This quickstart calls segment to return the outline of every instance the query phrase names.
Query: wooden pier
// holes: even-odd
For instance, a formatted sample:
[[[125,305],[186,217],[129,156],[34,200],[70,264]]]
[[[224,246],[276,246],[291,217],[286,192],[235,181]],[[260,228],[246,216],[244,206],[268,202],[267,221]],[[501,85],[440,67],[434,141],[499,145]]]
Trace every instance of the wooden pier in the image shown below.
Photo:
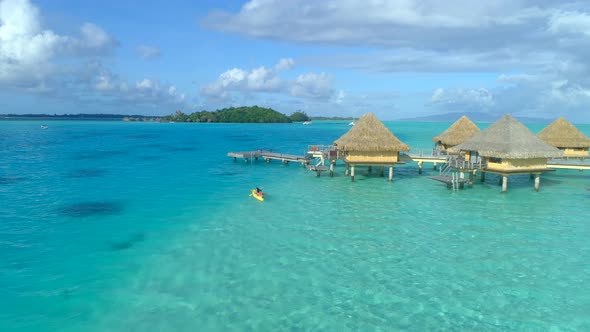
[[[419,150],[415,152],[411,151],[407,153],[400,153],[400,160],[405,161],[416,162],[418,165],[418,170],[419,174],[422,174],[423,163],[433,163],[433,169],[436,170],[439,164],[441,165],[447,162],[447,155],[442,153],[438,150],[433,150],[426,152],[423,150]]]
[[[448,155],[434,149],[426,152],[420,149],[416,152],[400,153],[400,162],[416,162],[418,166],[418,173],[422,174],[423,163],[432,163],[435,171],[440,165],[439,174],[428,178],[443,183],[450,189],[456,190],[463,189],[466,182],[469,186],[473,185],[475,174],[480,171],[482,182],[485,178],[485,173],[497,173],[497,171],[487,169],[486,165],[482,165],[479,158],[473,158],[469,161],[457,155]],[[328,145],[309,145],[307,152],[303,155],[286,154],[264,149],[249,151],[227,153],[227,157],[232,157],[235,162],[238,158],[247,163],[254,160],[264,159],[267,164],[272,160],[278,160],[285,164],[292,162],[299,163],[306,167],[309,171],[315,172],[317,177],[328,170],[333,177],[335,164],[340,157],[334,146]],[[549,159],[547,163],[548,168],[542,171],[555,171],[555,169],[565,169],[590,170],[590,160],[576,159]],[[535,183],[535,189],[538,190],[538,176],[541,172],[532,172],[528,170],[521,174],[534,173]],[[501,173],[502,186],[506,187],[506,175]]]
[[[576,159],[549,159],[546,165],[550,168],[559,169],[576,169],[581,171],[586,170],[590,170],[590,160]]]
[[[473,184],[468,179],[462,178],[457,174],[453,173],[453,175],[451,176],[431,176],[430,178],[436,181],[438,181],[446,184],[447,188],[456,190],[459,189],[463,189],[465,184],[465,183],[469,183]],[[473,181],[472,178],[471,181]]]
[[[264,159],[267,163],[273,160],[280,160],[282,163],[287,164],[290,162],[296,162],[305,165],[309,164],[313,157],[309,155],[303,155],[305,156],[297,155],[280,153],[274,152],[270,150],[254,150],[256,151],[234,152],[230,152],[226,155],[229,157],[233,157],[235,162],[239,158],[244,160],[247,164],[251,160],[258,160],[259,158]]]

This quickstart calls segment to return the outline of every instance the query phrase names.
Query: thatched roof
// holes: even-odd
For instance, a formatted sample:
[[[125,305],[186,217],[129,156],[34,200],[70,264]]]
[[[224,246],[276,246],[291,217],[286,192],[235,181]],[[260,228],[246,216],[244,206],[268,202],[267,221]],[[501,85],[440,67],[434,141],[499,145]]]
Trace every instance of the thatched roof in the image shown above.
[[[460,144],[464,142],[480,131],[480,130],[467,116],[463,116],[454,123],[445,131],[441,134],[433,138],[433,142],[439,142],[439,141],[443,144],[452,146]]]
[[[564,118],[560,117],[541,131],[537,136],[546,143],[555,147],[568,148],[590,148],[590,139],[586,136],[572,124]]]
[[[371,113],[367,113],[359,119],[351,129],[337,140],[334,143],[339,150],[348,151],[377,151],[381,152],[404,151],[409,151],[411,148],[402,142],[379,120]]]
[[[550,158],[562,156],[563,152],[552,146],[545,143],[536,136],[526,127],[509,114],[504,116],[484,130],[474,136],[465,142],[449,149],[452,152],[457,152],[463,150],[477,151],[481,156],[511,159]]]

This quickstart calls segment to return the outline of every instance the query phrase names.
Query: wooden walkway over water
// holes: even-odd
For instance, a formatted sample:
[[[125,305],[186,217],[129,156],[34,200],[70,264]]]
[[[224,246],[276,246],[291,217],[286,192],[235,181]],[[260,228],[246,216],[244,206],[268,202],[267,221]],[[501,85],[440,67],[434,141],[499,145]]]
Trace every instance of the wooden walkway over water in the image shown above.
[[[226,155],[229,157],[234,157],[234,162],[238,158],[243,159],[246,163],[252,160],[256,160],[260,158],[266,160],[264,161],[269,162],[272,160],[279,160],[286,164],[290,162],[295,162],[300,163],[306,165],[313,159],[311,155],[305,155],[303,156],[299,155],[287,154],[274,152],[271,150],[254,150],[256,151],[234,152],[230,152]]]
[[[438,175],[430,176],[431,179],[446,184],[448,188],[454,190],[463,189],[465,184],[472,185],[475,172],[481,172],[482,180],[487,172],[496,173],[492,170],[487,170],[486,165],[482,165],[479,158],[473,158],[469,162],[457,155],[448,155],[438,150],[419,150],[406,153],[400,153],[400,161],[411,162],[416,162],[418,166],[418,173],[422,174],[423,163],[432,163],[435,171],[440,164],[440,171]],[[239,157],[247,163],[254,160],[263,159],[268,163],[272,160],[278,160],[285,164],[292,162],[299,163],[320,176],[321,172],[330,170],[330,175],[333,176],[335,163],[340,157],[334,146],[328,145],[310,145],[307,152],[303,155],[281,153],[265,149],[260,149],[251,151],[233,152],[226,153],[228,157],[232,157],[236,161]],[[548,159],[546,172],[556,169],[565,169],[590,170],[590,160],[576,159]],[[535,189],[538,189],[538,179],[537,179]],[[329,162],[329,167],[325,165]]]
[[[549,159],[546,165],[550,168],[559,169],[569,169],[586,170],[590,170],[590,160],[570,159]]]

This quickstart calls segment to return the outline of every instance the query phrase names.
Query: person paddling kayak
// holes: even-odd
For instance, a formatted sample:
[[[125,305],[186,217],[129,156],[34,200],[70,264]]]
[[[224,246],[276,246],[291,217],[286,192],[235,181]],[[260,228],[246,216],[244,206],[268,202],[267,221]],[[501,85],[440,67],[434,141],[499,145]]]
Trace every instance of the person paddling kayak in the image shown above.
[[[260,201],[264,201],[264,194],[260,188],[258,187],[255,188],[257,189],[252,189],[251,192],[251,196],[252,196],[258,200]]]

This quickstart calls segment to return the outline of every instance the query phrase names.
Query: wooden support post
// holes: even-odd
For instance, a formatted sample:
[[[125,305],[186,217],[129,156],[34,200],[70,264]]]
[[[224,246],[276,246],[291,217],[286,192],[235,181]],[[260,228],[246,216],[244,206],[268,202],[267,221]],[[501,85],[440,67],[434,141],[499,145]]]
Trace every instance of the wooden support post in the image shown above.
[[[460,172],[459,174],[459,178],[463,180],[464,178],[464,172]]]
[[[437,164],[435,161],[433,164],[433,170],[437,170]]]
[[[393,178],[393,166],[390,166],[389,169],[389,176],[388,178],[389,182],[392,182]]]
[[[419,172],[418,172],[421,176],[422,172],[423,162],[421,161],[418,162]]]
[[[270,163],[271,159],[269,158],[265,158],[266,163]]]
[[[508,178],[506,175],[503,175],[502,178],[502,192],[507,192]]]
[[[380,176],[383,177],[384,177],[384,166],[381,166],[380,172]]]
[[[540,182],[540,174],[535,174],[534,177],[534,187],[535,191],[539,192]]]
[[[530,179],[535,179],[535,174],[531,173],[530,175]]]
[[[348,176],[349,174],[349,167],[350,167],[348,163],[346,163],[345,166],[345,176]]]
[[[350,167],[351,181],[354,181],[355,171],[355,166],[353,165]]]
[[[244,162],[247,163],[248,163],[248,158],[244,158]]]
[[[234,162],[237,161],[237,158],[235,157],[233,157]]]
[[[482,171],[481,174],[481,182],[485,182],[485,172]]]
[[[469,178],[468,185],[471,186],[473,185],[475,173],[477,171],[473,171],[469,173]]]
[[[320,173],[322,173],[320,171],[316,171],[317,177],[320,177]]]
[[[335,164],[334,162],[330,162],[330,177],[333,177],[334,175],[334,164]]]
[[[372,166],[368,166],[368,174],[371,174],[372,172]]]

